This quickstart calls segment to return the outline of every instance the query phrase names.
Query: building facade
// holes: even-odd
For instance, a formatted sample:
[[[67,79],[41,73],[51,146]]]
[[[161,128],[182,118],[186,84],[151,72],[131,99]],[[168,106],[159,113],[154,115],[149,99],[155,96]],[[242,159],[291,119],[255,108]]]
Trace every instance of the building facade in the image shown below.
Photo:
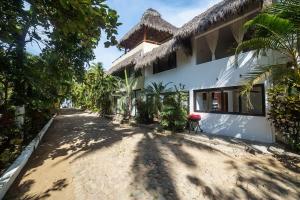
[[[235,48],[241,42],[251,37],[251,31],[245,31],[243,27],[244,23],[258,14],[264,5],[265,1],[259,0],[224,0],[194,18],[178,29],[163,20],[158,12],[152,9],[146,11],[140,23],[142,32],[135,26],[119,43],[127,50],[125,54],[114,62],[109,73],[117,75],[125,70],[135,72],[139,71],[140,83],[135,86],[137,91],[145,88],[153,82],[171,83],[176,85],[183,84],[189,95],[189,113],[200,113],[202,118],[201,125],[204,131],[210,134],[224,135],[244,139],[270,143],[275,141],[271,125],[267,118],[267,96],[266,91],[269,86],[268,79],[262,80],[255,85],[250,93],[248,98],[240,94],[246,75],[259,66],[283,62],[284,58],[272,52],[268,52],[264,55],[254,55],[254,51],[247,51],[240,54],[236,60],[235,55]],[[148,16],[149,22],[145,23],[145,16],[147,12],[160,18],[155,20]]]

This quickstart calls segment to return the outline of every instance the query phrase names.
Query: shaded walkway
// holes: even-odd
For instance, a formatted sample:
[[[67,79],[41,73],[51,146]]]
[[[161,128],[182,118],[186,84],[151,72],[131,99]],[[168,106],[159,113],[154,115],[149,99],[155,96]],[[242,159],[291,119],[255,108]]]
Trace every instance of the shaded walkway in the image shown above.
[[[169,200],[188,199],[300,199],[300,181],[298,163],[291,168],[280,160],[268,155],[251,155],[240,148],[236,148],[229,144],[225,145],[187,139],[180,136],[163,136],[151,133],[150,130],[116,125],[89,113],[69,111],[57,117],[39,147],[31,158],[20,176],[5,198],[12,199],[103,199],[107,200],[124,199],[165,199]]]

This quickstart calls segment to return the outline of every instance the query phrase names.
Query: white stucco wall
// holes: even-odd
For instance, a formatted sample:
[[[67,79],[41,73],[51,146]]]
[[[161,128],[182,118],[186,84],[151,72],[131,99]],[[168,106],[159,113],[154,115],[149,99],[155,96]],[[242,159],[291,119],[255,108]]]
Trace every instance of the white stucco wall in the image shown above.
[[[229,57],[201,64],[196,65],[196,57],[195,52],[193,56],[187,57],[181,52],[177,52],[177,68],[156,74],[152,74],[152,67],[145,68],[145,87],[153,82],[161,82],[166,83],[171,82],[177,85],[180,83],[185,85],[186,89],[189,90],[190,96],[190,113],[195,112],[193,107],[194,103],[193,91],[197,89],[202,89],[235,86],[242,85],[242,78],[239,76],[248,72],[256,65],[258,64],[274,63],[273,56],[268,56],[258,57],[252,56],[253,52],[244,53],[239,58],[239,65],[237,68],[234,64],[234,56]],[[250,116],[226,114],[204,113],[200,113],[202,117],[202,127],[205,132],[213,134],[217,134],[235,137],[245,139],[270,143],[275,141],[272,132],[271,127],[266,117],[260,116]],[[268,88],[267,81],[264,81],[265,87]]]

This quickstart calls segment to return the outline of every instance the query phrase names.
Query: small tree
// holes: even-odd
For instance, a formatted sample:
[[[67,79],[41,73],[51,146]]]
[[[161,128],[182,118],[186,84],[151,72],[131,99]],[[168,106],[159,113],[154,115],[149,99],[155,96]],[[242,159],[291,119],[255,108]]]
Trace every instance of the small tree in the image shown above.
[[[72,94],[72,100],[76,106],[78,106],[102,113],[103,114],[110,114],[111,110],[112,96],[112,92],[118,87],[116,78],[112,76],[105,73],[101,63],[97,63],[92,65],[85,73],[84,79],[82,83],[76,82],[73,83]]]
[[[124,119],[130,119],[133,106],[132,103],[132,99],[134,86],[136,85],[137,80],[133,75],[129,77],[128,78],[127,69],[124,70],[125,79],[119,79],[119,93],[123,94],[121,98],[121,107],[123,114]]]
[[[137,111],[138,111],[137,114],[136,118],[139,123],[150,124],[148,123],[153,123],[154,115],[153,106],[148,106],[153,104],[152,101],[153,99],[151,98],[147,98],[144,92],[141,96],[141,98],[137,99],[136,103]]]
[[[179,87],[175,86],[174,87],[175,92],[167,95],[165,97],[161,114],[161,120],[160,125],[161,123],[162,127],[168,130],[172,130],[173,132],[178,131],[183,131],[187,123],[187,110],[183,102],[186,102],[187,98],[187,96],[184,92],[184,86],[180,84]]]
[[[277,132],[285,137],[293,147],[299,148],[299,123],[295,123],[299,118],[299,111],[300,103],[299,101],[300,89],[300,7],[299,0],[283,0],[273,4],[252,20],[248,21],[245,25],[245,29],[254,29],[254,34],[252,39],[243,42],[236,48],[236,62],[239,53],[246,49],[254,49],[256,55],[266,54],[270,50],[280,54],[285,57],[285,60],[281,60],[280,64],[275,64],[262,66],[260,65],[254,67],[251,72],[243,76],[245,79],[245,86],[242,93],[248,95],[253,85],[265,78],[268,77],[272,83],[268,99],[270,104],[269,117]]]
[[[162,110],[162,104],[163,104],[162,100],[162,96],[164,93],[171,92],[169,91],[171,90],[166,87],[171,83],[164,84],[161,82],[157,83],[153,82],[146,88],[146,94],[152,97],[152,99],[151,104],[148,104],[148,106],[152,106],[154,113],[154,114],[158,119],[160,118],[160,114]]]

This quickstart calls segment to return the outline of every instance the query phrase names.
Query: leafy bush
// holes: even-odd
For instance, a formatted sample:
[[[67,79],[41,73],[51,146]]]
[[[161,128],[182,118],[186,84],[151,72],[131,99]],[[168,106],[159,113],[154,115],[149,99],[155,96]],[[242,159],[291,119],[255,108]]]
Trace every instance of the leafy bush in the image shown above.
[[[50,118],[51,114],[49,109],[39,109],[41,110],[34,109],[29,108],[31,107],[26,107],[25,122],[22,128],[18,128],[15,123],[15,111],[13,105],[8,109],[1,109],[0,114],[1,112],[0,121],[0,172],[4,170],[15,160],[22,150],[22,148],[29,144]]]
[[[275,86],[268,91],[268,100],[270,104],[269,117],[276,130],[277,133],[281,135],[278,135],[283,138],[284,142],[289,144],[292,149],[295,150],[300,151],[300,92],[291,93],[287,95],[285,87],[281,86]]]
[[[19,129],[16,127],[14,117],[14,110],[12,109],[8,109],[10,110],[1,111],[0,122],[0,172],[10,165],[18,155],[22,146],[23,139],[21,138],[21,134]]]
[[[183,131],[187,123],[187,111],[184,104],[186,96],[183,92],[184,87],[181,84],[179,90],[175,85],[175,92],[169,94],[165,96],[163,103],[163,108],[161,114],[161,121],[160,123],[164,129],[170,130],[175,132],[176,131]]]
[[[145,124],[148,124],[153,123],[154,113],[151,105],[152,103],[151,99],[146,100],[146,102],[143,98],[139,98],[136,103],[136,107],[138,112],[137,111],[137,116],[136,118],[137,122]]]
[[[146,89],[146,92],[149,97],[151,97],[151,101],[149,102],[148,106],[151,106],[153,111],[156,118],[160,119],[160,114],[162,110],[162,96],[165,92],[166,93],[170,92],[170,90],[167,86],[171,83],[163,84],[163,82],[159,82],[159,83],[152,82]]]

